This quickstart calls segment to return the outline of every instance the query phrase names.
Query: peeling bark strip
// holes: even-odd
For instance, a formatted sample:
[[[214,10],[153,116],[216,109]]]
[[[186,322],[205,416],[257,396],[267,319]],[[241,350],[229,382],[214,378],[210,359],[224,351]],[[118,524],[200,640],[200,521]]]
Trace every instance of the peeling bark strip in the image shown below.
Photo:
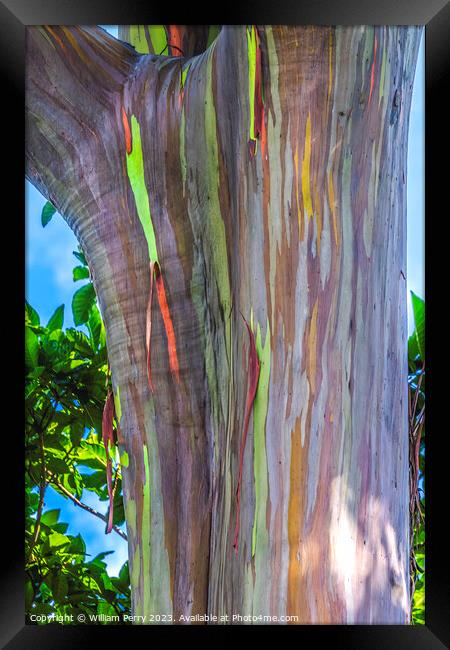
[[[27,28],[27,175],[69,222],[86,252],[105,322],[117,417],[128,541],[133,610],[136,615],[166,614],[178,623],[181,614],[298,616],[297,623],[408,623],[409,611],[409,506],[406,336],[406,298],[401,273],[406,261],[406,171],[408,120],[420,27],[225,26],[220,30],[198,26],[121,26],[122,44],[100,29],[60,26]],[[241,326],[239,305],[250,306],[249,331]],[[252,446],[245,442],[252,419]]]
[[[242,476],[244,454],[249,424],[252,408],[256,393],[259,378],[260,366],[256,350],[254,334],[245,318],[242,316],[248,331],[249,337],[248,372],[248,384],[241,446],[240,450],[239,467],[239,472],[236,493],[236,522],[233,544],[236,554],[238,551],[239,524],[240,522],[240,495]]]
[[[167,297],[161,272],[157,260],[150,263],[150,291],[147,309],[146,331],[147,369],[148,382],[150,390],[154,392],[151,376],[151,341],[152,307],[153,286],[155,278],[158,303],[163,320],[167,339],[167,344],[169,363],[171,371],[176,381],[179,382],[179,367],[175,335],[172,321],[167,301]]]
[[[113,525],[114,493],[112,482],[112,461],[111,457],[114,444],[113,426],[114,412],[114,401],[112,392],[108,391],[107,397],[105,403],[102,418],[102,438],[105,449],[107,467],[106,465],[107,484],[109,503],[109,517],[105,533],[110,533],[112,529]]]
[[[129,156],[132,152],[132,139],[128,120],[127,115],[123,106],[122,107],[122,121],[124,129],[125,134],[125,138],[126,152]]]

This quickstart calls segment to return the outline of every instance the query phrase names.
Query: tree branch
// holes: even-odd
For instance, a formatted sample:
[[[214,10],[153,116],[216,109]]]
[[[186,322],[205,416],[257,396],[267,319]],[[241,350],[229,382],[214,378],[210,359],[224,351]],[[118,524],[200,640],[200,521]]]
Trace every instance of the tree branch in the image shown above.
[[[74,216],[79,210],[87,211],[96,198],[88,188],[90,175],[100,167],[100,160],[105,157],[104,146],[115,122],[117,100],[140,58],[132,47],[115,39],[103,30],[95,27],[59,26],[33,26],[26,29],[26,176],[56,207],[72,226],[76,227]]]
[[[86,504],[82,502],[63,486],[55,477],[51,472],[47,472],[50,478],[50,482],[57,486],[66,496],[72,500],[74,504],[80,507],[103,521],[107,524],[107,517]],[[114,525],[113,530],[125,540],[127,541],[127,536],[118,526]]]

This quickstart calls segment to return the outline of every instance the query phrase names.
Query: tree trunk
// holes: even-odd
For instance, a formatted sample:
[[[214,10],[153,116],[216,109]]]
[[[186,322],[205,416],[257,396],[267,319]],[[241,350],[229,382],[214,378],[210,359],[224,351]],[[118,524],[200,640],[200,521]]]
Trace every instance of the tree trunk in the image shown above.
[[[290,616],[299,623],[407,623],[409,619],[409,560],[406,308],[406,174],[408,118],[421,27],[226,27],[208,46],[209,32],[170,27],[168,56],[142,55],[97,28],[37,27],[27,28],[27,175],[54,204],[77,235],[89,263],[105,325],[120,434],[133,609],[135,615],[167,615],[167,621],[182,622],[181,616]],[[132,27],[121,34],[142,51],[157,52],[165,34]],[[251,396],[253,338],[260,370],[254,403]],[[147,346],[150,340],[150,381]]]

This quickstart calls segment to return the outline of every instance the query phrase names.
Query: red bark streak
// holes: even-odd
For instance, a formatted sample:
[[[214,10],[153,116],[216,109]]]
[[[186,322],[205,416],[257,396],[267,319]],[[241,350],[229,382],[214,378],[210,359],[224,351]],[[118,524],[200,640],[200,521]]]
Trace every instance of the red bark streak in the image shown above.
[[[125,135],[125,139],[126,151],[128,155],[131,154],[132,150],[132,138],[131,134],[128,120],[127,115],[123,106],[122,107],[122,121],[124,129]]]
[[[181,28],[175,25],[169,25],[168,27],[169,35],[168,44],[170,47],[172,57],[173,56],[182,56],[182,37]]]
[[[155,271],[157,296],[160,309],[163,318],[168,344],[169,363],[170,368],[177,381],[179,381],[179,365],[177,355],[176,340],[172,321],[167,301],[163,279],[158,265],[156,263]]]
[[[377,50],[377,38],[375,34],[374,43],[374,55],[371,70],[370,90],[369,95],[368,105],[370,105],[371,98],[373,90],[374,85],[375,71],[376,58]]]
[[[244,317],[242,316],[246,325],[249,335],[249,359],[248,363],[249,375],[249,381],[246,401],[244,421],[243,432],[240,450],[239,471],[236,495],[236,521],[233,545],[236,555],[238,551],[238,541],[240,522],[240,493],[243,469],[243,464],[245,447],[247,436],[250,417],[256,393],[258,382],[260,369],[260,365],[256,350],[254,334]]]
[[[152,304],[153,288],[154,280],[156,283],[156,289],[159,306],[163,320],[167,338],[169,362],[170,369],[177,382],[179,382],[179,364],[177,354],[176,339],[167,299],[166,293],[162,276],[158,262],[155,261],[150,263],[150,290],[149,299],[147,307],[146,326],[147,369],[149,387],[152,393],[154,392],[151,371],[151,339],[152,317]]]
[[[113,511],[114,499],[112,481],[112,461],[111,461],[109,449],[114,446],[113,425],[113,420],[115,411],[114,406],[113,393],[109,390],[105,402],[102,419],[102,438],[106,453],[106,460],[107,464],[106,469],[108,494],[109,498],[109,516],[106,531],[106,533],[110,533],[113,526]]]

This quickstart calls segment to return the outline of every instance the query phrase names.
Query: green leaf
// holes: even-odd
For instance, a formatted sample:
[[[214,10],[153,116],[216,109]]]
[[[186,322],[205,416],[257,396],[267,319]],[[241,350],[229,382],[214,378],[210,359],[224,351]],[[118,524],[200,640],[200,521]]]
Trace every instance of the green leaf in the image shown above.
[[[89,269],[85,266],[76,266],[73,270],[73,281],[75,282],[81,280],[90,278],[89,277]]]
[[[68,528],[69,525],[70,524],[61,522],[53,525],[53,530],[62,534],[65,534]]]
[[[117,613],[113,606],[109,603],[100,601],[97,607],[97,614],[99,615],[110,616],[115,616],[118,614]],[[105,625],[108,621],[102,621]]]
[[[73,251],[73,255],[85,266],[88,266],[87,263],[86,259],[83,253],[81,252]]]
[[[107,551],[99,553],[95,556],[91,562],[91,564],[96,564],[99,566],[107,566],[102,561],[105,557],[115,552],[113,551]]]
[[[30,579],[27,579],[25,585],[25,611],[27,612],[30,610],[31,606],[34,596],[34,592],[32,584]]]
[[[69,549],[71,553],[76,554],[85,555],[86,553],[86,548],[85,543],[80,533],[78,535],[72,538],[71,541],[70,549]]]
[[[28,504],[32,510],[33,512],[37,509],[39,501],[39,495],[36,493],[29,493],[27,490],[27,494]]]
[[[34,332],[30,328],[26,326],[25,329],[25,361],[27,366],[33,368],[38,365],[39,345],[38,338]]]
[[[125,523],[125,516],[123,500],[121,493],[117,490],[114,500],[114,504],[113,521],[114,525],[120,526]]]
[[[56,524],[59,518],[60,514],[60,509],[52,509],[54,510],[49,510],[43,513],[42,517],[41,518],[42,523],[43,523],[51,527],[52,526]]]
[[[51,332],[57,329],[62,329],[64,320],[64,304],[58,307],[53,314],[49,320],[47,324],[47,329]]]
[[[80,325],[86,323],[88,320],[91,309],[95,302],[95,292],[92,283],[88,283],[75,292],[72,301],[72,306],[73,318],[76,325]]]
[[[90,474],[86,474],[82,473],[83,483],[85,488],[91,490],[101,490],[105,486],[107,481],[105,469],[102,470],[96,471]]]
[[[47,201],[44,206],[42,210],[41,217],[41,222],[43,227],[44,227],[49,223],[56,211],[56,208],[48,201]]]
[[[71,542],[70,538],[60,533],[56,532],[55,532],[50,535],[48,539],[49,543],[50,548],[57,548],[70,544]]]
[[[70,433],[70,439],[73,446],[75,447],[79,446],[81,440],[84,432],[84,422],[79,419],[71,424]]]
[[[415,366],[415,361],[418,356],[420,357],[420,355],[417,338],[416,334],[416,330],[415,330],[408,339],[408,361],[409,367],[411,372],[414,372]]]
[[[98,349],[100,341],[102,330],[103,325],[99,310],[95,304],[92,307],[87,324],[90,336],[91,344],[94,351]]]
[[[39,326],[40,324],[40,318],[36,310],[26,301],[25,302],[25,314],[26,322],[34,326]]]
[[[130,583],[129,568],[128,561],[126,561],[121,568],[119,574],[118,579],[119,577],[120,585],[121,589],[125,589],[129,588]]]
[[[29,378],[37,379],[38,378],[44,373],[46,369],[45,366],[36,366],[33,371],[29,373]]]
[[[413,292],[411,290],[411,295],[413,311],[415,323],[415,334],[417,341],[418,348],[421,359],[425,362],[425,302]]]
[[[68,328],[65,332],[67,339],[73,344],[73,348],[75,352],[76,352],[84,357],[90,357],[92,354],[92,349],[90,345],[87,337],[84,333],[73,328]]]
[[[67,595],[68,591],[68,583],[67,579],[65,575],[61,573],[54,575],[52,582],[52,589],[53,595],[56,600],[62,602]]]

